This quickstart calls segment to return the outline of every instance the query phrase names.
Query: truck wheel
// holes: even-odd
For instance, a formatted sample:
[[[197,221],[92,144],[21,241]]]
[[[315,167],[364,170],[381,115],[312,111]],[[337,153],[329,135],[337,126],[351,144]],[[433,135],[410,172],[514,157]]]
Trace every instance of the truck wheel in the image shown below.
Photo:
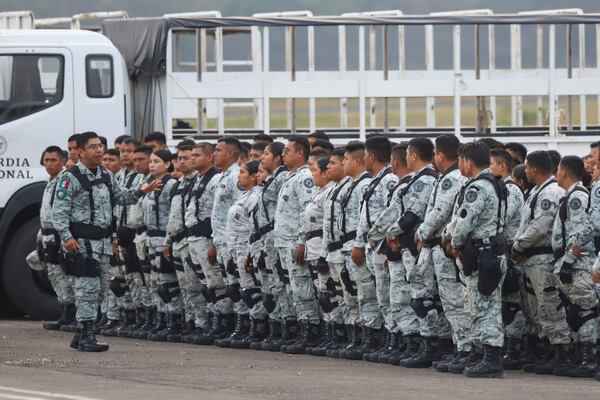
[[[14,234],[5,248],[2,261],[2,282],[4,286],[5,292],[15,308],[23,314],[36,318],[50,320],[58,318],[60,314],[60,308],[45,272],[34,272],[25,261],[27,255],[35,249],[35,239],[40,224],[35,218],[25,222]]]

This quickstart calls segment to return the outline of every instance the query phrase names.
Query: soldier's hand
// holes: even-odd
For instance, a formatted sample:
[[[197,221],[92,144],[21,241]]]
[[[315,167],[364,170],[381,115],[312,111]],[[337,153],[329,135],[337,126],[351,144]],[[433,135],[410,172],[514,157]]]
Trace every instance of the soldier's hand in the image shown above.
[[[298,244],[296,247],[295,251],[294,260],[298,265],[304,264],[305,246],[304,244]]]
[[[64,244],[64,247],[67,252],[75,253],[79,251],[79,246],[77,240],[73,238],[69,238]]]
[[[513,248],[511,251],[511,257],[515,262],[520,263],[524,262],[527,258],[524,254],[517,251]]]
[[[422,241],[421,241],[417,232],[415,232],[414,239],[416,246],[418,252],[420,252],[422,248]]]
[[[171,251],[170,246],[164,246],[163,249],[163,254],[166,259],[170,261],[171,259]]]
[[[592,272],[592,281],[595,283],[600,283],[600,272]]]
[[[119,248],[118,243],[115,239],[112,243],[113,253],[117,255],[119,255]]]
[[[251,274],[253,271],[253,261],[252,257],[247,257],[244,267],[245,272],[249,274]]]
[[[365,253],[363,248],[354,247],[351,254],[352,260],[356,265],[361,266],[364,264],[365,258]]]
[[[393,238],[386,237],[386,239],[389,249],[394,252],[398,252],[401,251],[401,247],[397,239]]]
[[[460,248],[452,248],[451,246],[452,253],[455,257],[461,259],[461,254],[462,252]]]
[[[214,245],[210,245],[208,248],[207,254],[208,260],[209,261],[211,265],[215,265],[217,262],[217,251],[215,246]]]
[[[574,245],[571,248],[571,253],[576,257],[581,257],[582,253],[582,251],[578,246]]]
[[[145,194],[155,190],[161,190],[159,189],[163,186],[162,180],[158,180],[156,179],[151,182],[147,184],[142,186],[139,190],[143,193]]]

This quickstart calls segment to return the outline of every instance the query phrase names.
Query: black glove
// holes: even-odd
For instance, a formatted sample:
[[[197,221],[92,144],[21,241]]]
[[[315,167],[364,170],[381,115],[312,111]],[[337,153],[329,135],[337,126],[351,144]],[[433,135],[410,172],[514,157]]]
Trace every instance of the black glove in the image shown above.
[[[573,276],[572,263],[563,262],[559,272],[559,278],[562,284],[569,284],[573,283]]]

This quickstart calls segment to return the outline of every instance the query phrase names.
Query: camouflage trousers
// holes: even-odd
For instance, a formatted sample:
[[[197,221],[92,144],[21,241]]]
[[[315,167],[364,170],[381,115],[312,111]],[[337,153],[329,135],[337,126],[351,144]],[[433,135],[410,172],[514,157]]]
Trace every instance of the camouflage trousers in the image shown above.
[[[266,270],[268,279],[268,284],[263,286],[263,293],[272,295],[276,305],[274,310],[269,314],[270,318],[281,321],[288,320],[293,320],[297,318],[291,291],[289,289],[289,272],[283,268],[279,255],[278,249],[273,246],[272,234],[268,234],[272,236],[263,237],[263,250],[265,253]]]
[[[183,299],[184,315],[186,321],[193,321],[197,327],[201,327],[206,328],[208,324],[208,314],[207,303],[202,291],[206,279],[203,271],[201,265],[193,266],[189,250],[190,246],[186,241],[185,243],[173,243],[173,257],[174,263],[177,263],[176,272]]]
[[[254,319],[265,319],[268,314],[264,306],[260,293],[260,282],[254,271],[250,272],[246,271],[245,266],[249,255],[243,253],[245,252],[233,251],[232,256],[236,260],[239,276],[238,282],[243,293],[242,296],[242,302],[248,311],[248,314]],[[244,302],[244,296],[249,296]]]
[[[349,270],[352,280],[356,283],[356,287],[358,306],[358,322],[363,326],[375,329],[379,329],[383,322],[377,299],[377,290],[375,282],[375,278],[368,266],[368,253],[365,258],[365,264],[360,266],[352,262],[351,253],[346,253],[346,265]]]
[[[579,313],[583,317],[598,305],[598,298],[595,291],[591,276],[591,268],[583,268],[573,270],[573,282],[569,284],[565,284],[561,283],[561,288],[566,295],[573,304],[580,307],[583,310]],[[598,327],[595,319],[591,319],[582,324],[575,333],[575,340],[579,342],[594,343],[598,340]],[[591,266],[591,260],[587,259],[578,259],[578,266]]]
[[[73,278],[66,275],[61,265],[48,263],[47,268],[48,278],[57,296],[58,302],[62,304],[74,304],[75,298],[73,287]]]
[[[216,245],[217,253],[217,262],[221,268],[225,271],[225,278],[227,286],[239,285],[239,278],[235,275],[239,275],[237,273],[238,268],[236,264],[233,269],[229,270],[230,264],[229,266],[230,261],[236,262],[236,260],[232,258],[231,253],[226,244],[222,244]],[[239,300],[234,302],[233,303],[233,312],[237,314],[249,314],[249,309],[243,301]]]
[[[358,296],[358,287],[355,276],[357,267],[352,260],[350,253],[342,253],[345,260],[344,267],[340,274],[343,292],[343,296],[345,308],[344,313],[344,323],[347,325],[358,325],[360,322],[360,316]],[[347,277],[343,277],[344,273]]]
[[[439,322],[441,326],[439,332],[442,336],[445,336],[444,328],[445,322],[449,325],[451,334],[458,351],[470,351],[471,347],[470,336],[470,325],[469,316],[465,308],[464,295],[464,287],[459,276],[457,278],[457,271],[453,260],[447,257],[440,246],[436,246],[431,249],[433,263],[437,284],[438,292],[444,313],[439,315]]]
[[[192,263],[200,266],[205,277],[205,283],[209,291],[214,292],[214,301],[207,304],[207,309],[214,314],[219,315],[226,315],[233,313],[233,304],[230,298],[226,294],[226,283],[224,275],[224,271],[221,267],[218,262],[213,266],[208,260],[208,254],[209,242],[207,238],[201,237],[193,237],[188,239],[189,250]]]
[[[475,271],[465,278],[466,288],[466,299],[467,309],[470,315],[471,335],[472,342],[495,347],[502,347],[504,343],[504,338],[501,307],[501,288],[507,266],[505,257],[501,257],[500,265],[502,272],[502,277],[496,289],[489,295],[485,295],[480,292],[478,288],[479,271]]]
[[[388,261],[388,266],[390,278],[390,300],[391,314],[394,321],[394,326],[390,332],[400,332],[404,335],[419,334],[419,321],[417,316],[411,306],[410,284],[407,279],[406,270],[402,261]]]
[[[295,247],[279,247],[278,250],[282,268],[287,271],[290,283],[288,287],[288,292],[292,296],[294,307],[298,320],[315,324],[319,323],[320,312],[315,295],[315,290],[310,269],[308,264],[299,265],[292,259],[295,252]]]
[[[540,327],[539,338],[547,338],[551,344],[566,344],[570,343],[570,331],[566,321],[564,308],[560,307],[561,302],[556,288],[560,287],[560,282],[557,276],[553,272],[554,267],[551,261],[542,262],[549,256],[533,256],[524,263],[524,269],[527,276],[530,279],[533,291],[537,300],[537,311],[535,314],[536,322]],[[541,263],[536,261],[541,259]]]
[[[390,282],[389,271],[385,264],[387,261],[386,257],[371,250],[367,250],[365,258],[367,268],[371,275],[372,279],[374,279],[375,291],[379,313],[382,318],[381,322],[386,329],[393,329],[393,320],[391,319],[389,293],[390,291]],[[376,329],[382,328],[381,325],[374,327]]]
[[[339,324],[344,324],[344,319],[345,307],[343,295],[342,284],[340,280],[340,272],[344,265],[344,264],[329,262],[329,270],[326,272],[318,271],[317,276],[317,293],[329,296],[329,301],[333,309],[328,312],[323,311],[323,321]],[[315,268],[318,260],[310,262],[311,267]]]
[[[134,241],[136,252],[141,264],[140,272],[131,273],[126,275],[133,299],[134,303],[138,307],[144,307],[148,308],[155,306],[153,296],[149,290],[149,277],[146,281],[146,276],[150,276],[151,265],[151,261],[149,257],[147,243],[147,238],[145,233],[135,235]]]
[[[93,258],[99,262],[99,277],[73,277],[76,312],[76,317],[77,321],[88,321],[97,319],[98,305],[102,303],[107,289],[108,277],[108,266],[109,256],[101,254],[94,253]]]
[[[161,264],[161,260],[162,248],[154,248],[155,251],[153,259],[153,266],[156,273],[157,296],[167,306],[163,309],[170,314],[175,314],[179,315],[183,314],[183,299],[176,272],[174,271],[165,272]],[[158,293],[164,293],[162,296]]]
[[[502,310],[504,326],[505,336],[510,338],[521,339],[526,334],[527,328],[526,307],[524,303],[524,297],[525,283],[524,279],[520,279],[520,289],[511,293],[506,293],[503,291],[502,296],[503,310]],[[512,267],[522,272],[522,267],[516,264]]]

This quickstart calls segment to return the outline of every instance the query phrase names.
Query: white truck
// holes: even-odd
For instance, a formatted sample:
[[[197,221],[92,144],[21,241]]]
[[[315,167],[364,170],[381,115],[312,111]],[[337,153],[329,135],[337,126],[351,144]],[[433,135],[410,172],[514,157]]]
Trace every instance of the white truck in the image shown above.
[[[246,139],[261,131],[281,137],[325,128],[338,144],[374,132],[387,134],[396,141],[420,135],[431,137],[451,131],[465,140],[486,136],[523,143],[531,149],[556,149],[565,154],[587,155],[590,143],[599,140],[600,53],[592,63],[585,51],[600,38],[600,16],[571,9],[495,16],[490,9],[408,16],[397,10],[347,14],[337,17],[316,17],[307,11],[263,14],[242,18],[224,18],[217,12],[179,14],[150,19],[105,20],[101,34],[84,30],[30,29],[68,22],[77,29],[85,13],[67,19],[36,21],[32,12],[0,14],[0,28],[18,28],[0,30],[0,293],[1,305],[12,304],[19,312],[37,317],[51,317],[59,310],[46,277],[27,268],[24,258],[32,249],[39,224],[38,212],[46,175],[40,163],[41,151],[51,144],[65,147],[70,134],[92,130],[112,141],[123,133],[139,137],[150,130],[163,130],[171,144],[188,135],[212,141],[217,135],[232,134]],[[521,26],[533,26],[537,28],[536,46],[548,48],[548,59],[539,51],[533,67],[522,67]],[[451,69],[436,68],[433,59],[435,45],[448,47],[448,35],[434,39],[434,27],[451,26]],[[475,62],[465,67],[461,61],[461,37],[480,34],[479,26],[486,26],[487,40],[476,40]],[[337,34],[337,47],[318,51],[316,27],[335,26]],[[406,69],[406,47],[417,45],[426,50],[424,64],[421,69]],[[250,41],[240,48],[247,57],[232,58],[224,49],[224,34]],[[421,26],[425,33],[423,42],[405,40],[405,26]],[[495,38],[493,26],[510,25],[510,45]],[[510,67],[496,65],[496,46],[510,51]],[[324,125],[319,115],[339,109],[339,126]],[[331,51],[337,51],[338,69],[319,68],[319,56],[331,60]],[[409,116],[422,106],[415,99],[424,100],[424,123],[411,125]],[[555,27],[566,28],[568,48],[557,49]],[[445,101],[452,117],[451,123],[442,123],[438,107]],[[242,112],[248,113],[249,129],[234,126]],[[272,64],[278,53],[285,53],[285,66],[276,70]],[[277,106],[283,111],[284,126],[275,126]],[[465,110],[475,108],[476,120],[466,121]],[[137,75],[139,68],[154,67],[150,76]],[[595,35],[585,37],[586,25],[598,30]],[[307,59],[300,63],[295,55],[305,49]],[[557,66],[563,50],[569,61]],[[299,33],[307,33],[306,40],[296,43]],[[580,45],[571,44],[575,36]],[[300,123],[302,112],[308,116]]]

